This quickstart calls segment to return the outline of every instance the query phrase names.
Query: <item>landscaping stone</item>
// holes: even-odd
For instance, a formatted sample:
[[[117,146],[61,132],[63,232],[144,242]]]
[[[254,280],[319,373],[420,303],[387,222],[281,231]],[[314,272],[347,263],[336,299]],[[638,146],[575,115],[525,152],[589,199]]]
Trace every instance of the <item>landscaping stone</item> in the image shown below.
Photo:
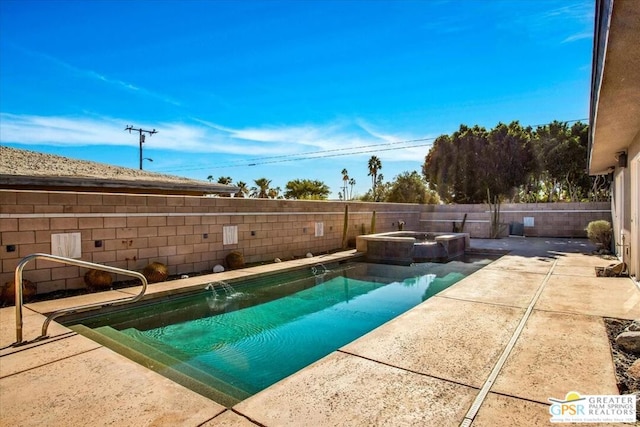
[[[626,331],[619,334],[616,338],[616,343],[624,350],[636,354],[640,354],[640,331]]]
[[[13,279],[12,281],[6,282],[2,288],[0,288],[0,300],[4,304],[11,305],[15,303],[15,282]],[[32,282],[23,278],[23,289],[22,293],[23,297],[23,301],[29,301],[36,295],[37,291],[36,285]]]
[[[243,254],[237,251],[231,251],[225,258],[226,263],[228,268],[232,270],[235,269],[243,268],[245,265]]]
[[[626,329],[626,331],[640,331],[640,319],[635,319]]]
[[[640,359],[637,359],[627,370],[627,374],[633,378],[639,380],[640,380]]]
[[[161,263],[157,262],[152,262],[146,266],[143,270],[142,274],[147,278],[148,283],[154,283],[166,281],[169,275],[167,266]]]
[[[112,285],[113,280],[111,275],[109,272],[101,270],[91,269],[86,272],[84,276],[84,281],[87,287],[91,289],[96,290],[110,289]]]

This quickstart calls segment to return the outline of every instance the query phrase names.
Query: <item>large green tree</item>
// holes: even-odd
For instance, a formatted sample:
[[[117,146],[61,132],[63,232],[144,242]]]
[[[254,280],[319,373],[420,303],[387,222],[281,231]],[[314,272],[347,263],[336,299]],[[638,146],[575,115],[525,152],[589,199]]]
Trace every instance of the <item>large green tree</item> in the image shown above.
[[[531,128],[523,128],[516,120],[515,121],[507,125],[500,123],[489,132],[487,142],[482,153],[479,164],[481,168],[480,174],[482,185],[494,195],[503,198],[512,196],[519,186],[524,184],[534,169],[535,156],[533,146],[531,142]]]
[[[329,188],[323,181],[304,179],[298,179],[287,182],[285,189],[286,188],[284,196],[287,199],[305,199],[322,200],[327,199],[330,192]]]
[[[598,177],[590,178],[587,173],[588,125],[578,122],[570,126],[564,122],[555,121],[547,125],[539,126],[534,130],[522,127],[517,121],[507,125],[501,123],[489,130],[476,126],[471,128],[463,125],[451,135],[443,135],[437,138],[425,159],[422,171],[431,188],[436,190],[444,201],[450,203],[479,203],[485,201],[497,203],[506,198],[513,201],[538,202],[595,200],[605,200],[609,197],[606,180]]]
[[[547,125],[538,127],[534,135],[536,148],[538,168],[538,188],[542,188],[547,201],[567,200],[572,201],[578,201],[587,197],[591,187],[591,181],[586,173],[588,144],[588,125],[578,122],[569,127],[567,123],[555,121]]]
[[[459,130],[450,135],[442,135],[437,138],[425,159],[422,169],[424,175],[431,189],[436,190],[442,200],[448,203],[480,203],[486,199],[486,191],[479,178],[483,171],[479,163],[488,140],[488,133],[485,128],[477,126],[471,127],[461,125]]]
[[[388,202],[401,203],[434,204],[439,203],[439,198],[436,192],[428,189],[425,180],[415,171],[410,172],[404,172],[398,175],[392,183],[384,201]]]
[[[530,173],[534,156],[531,144],[530,129],[524,128],[517,122],[513,122],[508,125],[501,123],[489,131],[479,126],[470,127],[463,125],[451,135],[443,135],[437,138],[425,159],[422,170],[431,188],[437,191],[444,201],[452,203],[481,203],[487,201],[488,191],[493,203],[511,195],[515,188],[523,184]]]

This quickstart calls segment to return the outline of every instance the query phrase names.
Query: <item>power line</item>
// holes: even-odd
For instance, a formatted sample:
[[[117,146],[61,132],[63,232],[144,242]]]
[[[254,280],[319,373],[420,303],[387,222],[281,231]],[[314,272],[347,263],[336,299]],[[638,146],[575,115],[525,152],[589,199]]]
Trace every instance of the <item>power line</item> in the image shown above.
[[[352,150],[375,147],[394,145],[403,144],[407,144],[415,142],[420,142],[429,140],[433,140],[436,138],[421,138],[417,139],[384,143],[352,147],[340,148],[303,153],[304,155],[308,155],[324,153]],[[258,161],[281,158],[285,157],[296,156],[291,154],[286,155],[272,156],[245,160],[241,162]]]
[[[430,137],[376,144],[340,148],[295,154],[287,154],[275,156],[271,156],[242,160],[225,164],[213,166],[205,166],[178,168],[166,170],[164,171],[182,171],[193,170],[216,169],[239,167],[247,167],[268,164],[318,159],[345,156],[372,153],[370,152],[389,151],[402,149],[423,147],[432,145],[432,143],[420,144],[413,144],[417,142],[434,141],[438,137]],[[573,123],[589,120],[585,118],[558,122],[561,123]],[[530,125],[530,127],[535,128],[549,125],[553,123],[540,124]]]
[[[235,167],[244,167],[275,163],[332,157],[360,154],[378,151],[387,151],[408,148],[427,146],[432,144],[423,144],[389,148],[378,148],[392,145],[409,144],[416,142],[432,141],[437,138],[422,138],[417,139],[378,144],[323,150],[298,154],[290,154],[257,158],[228,163],[221,165],[201,167],[190,167],[171,169],[171,171],[199,170],[204,169],[215,169]],[[363,151],[352,151],[359,149],[370,149]],[[349,152],[336,154],[336,152],[350,151]]]
[[[372,152],[389,151],[407,148],[423,147],[433,145],[430,143],[425,144],[419,144],[401,147],[383,148],[373,148],[366,150],[356,151],[347,153],[331,154],[324,155],[318,156],[304,156],[292,158],[288,158],[279,160],[266,161],[264,162],[239,165],[225,166],[220,166],[217,168],[228,167],[251,166],[259,165],[277,163],[294,161],[309,160],[343,156],[361,154],[371,153]],[[437,138],[429,138],[423,140],[434,140]]]

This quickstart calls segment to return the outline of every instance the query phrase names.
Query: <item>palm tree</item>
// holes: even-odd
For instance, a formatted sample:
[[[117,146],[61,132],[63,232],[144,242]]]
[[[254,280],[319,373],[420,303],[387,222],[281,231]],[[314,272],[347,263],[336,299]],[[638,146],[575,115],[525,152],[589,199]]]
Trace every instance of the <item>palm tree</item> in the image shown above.
[[[341,171],[343,183],[343,195],[345,200],[347,200],[347,186],[349,178],[347,169],[345,168]]]
[[[281,187],[276,187],[274,188],[269,188],[268,191],[268,197],[272,199],[276,199],[280,198]]]
[[[249,188],[248,188],[246,183],[242,181],[240,181],[235,184],[239,189],[238,193],[236,193],[236,197],[240,197],[243,198],[247,197],[249,194]]]
[[[252,189],[251,196],[258,198],[269,198],[269,187],[272,181],[265,178],[261,178],[254,180],[254,182],[258,188],[254,187]]]
[[[353,197],[353,189],[356,184],[356,180],[354,178],[350,178],[349,181],[350,190],[349,195],[349,199],[352,199]]]
[[[286,186],[285,199],[294,199],[325,200],[330,192],[329,187],[324,182],[317,180],[301,179],[297,179],[288,182]]]
[[[230,177],[226,177],[222,176],[218,178],[217,182],[220,184],[226,185],[230,185],[232,182],[232,178]]]
[[[375,155],[370,158],[368,162],[369,176],[372,176],[372,192],[373,200],[377,202],[376,191],[376,186],[378,183],[378,179],[377,177],[379,169],[382,169],[381,160]]]
[[[207,177],[207,181],[208,179],[211,183],[213,181],[213,177],[214,176],[210,175]]]

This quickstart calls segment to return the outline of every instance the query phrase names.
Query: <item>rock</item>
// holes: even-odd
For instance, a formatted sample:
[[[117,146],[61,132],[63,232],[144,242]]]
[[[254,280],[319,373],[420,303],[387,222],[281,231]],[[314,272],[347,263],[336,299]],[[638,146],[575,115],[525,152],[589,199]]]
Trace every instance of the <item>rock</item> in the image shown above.
[[[640,380],[640,359],[637,359],[627,370],[627,374],[632,377],[638,380]]]
[[[0,290],[0,299],[3,303],[11,305],[15,303],[15,280],[10,281],[5,283],[3,287]],[[35,296],[37,292],[37,288],[35,284],[29,280],[23,279],[23,302],[28,301]]]
[[[278,263],[282,262],[280,258],[275,258],[274,261],[274,263]]]
[[[314,255],[310,252],[309,251],[306,255],[307,258],[312,258],[313,256]]]
[[[626,331],[640,331],[640,319],[635,319],[626,329]]]
[[[190,276],[186,274],[182,274],[184,275],[181,275],[181,279],[188,279],[189,277]]]
[[[621,349],[630,353],[636,354],[640,354],[640,331],[625,331],[620,334],[616,337],[615,341]]]
[[[244,259],[242,253],[241,253],[237,251],[231,251],[225,258],[226,263],[228,268],[231,269],[236,269],[243,268],[245,264]]]
[[[213,271],[215,273],[219,273],[224,271],[224,267],[222,265],[218,264],[214,266]]]
[[[142,273],[147,279],[148,283],[155,283],[165,281],[168,277],[168,268],[163,264],[159,262],[152,262],[143,269]]]
[[[113,279],[110,273],[106,271],[101,270],[91,269],[86,272],[84,276],[84,281],[87,287],[94,290],[102,290],[111,288]]]

